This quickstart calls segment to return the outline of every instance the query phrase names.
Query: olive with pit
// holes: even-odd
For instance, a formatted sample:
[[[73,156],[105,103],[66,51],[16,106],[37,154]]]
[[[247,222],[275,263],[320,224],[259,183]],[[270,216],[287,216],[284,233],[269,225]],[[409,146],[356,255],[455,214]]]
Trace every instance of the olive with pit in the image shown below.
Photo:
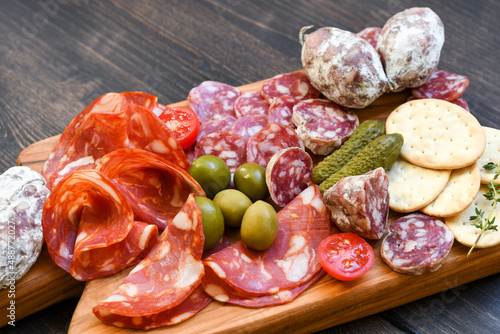
[[[258,200],[262,200],[269,197],[269,193],[266,182],[265,175],[266,169],[258,164],[252,163],[245,163],[236,170],[234,174],[234,184],[236,189],[242,192],[254,202]]]
[[[252,204],[246,211],[242,219],[240,232],[242,241],[244,242],[247,247],[256,250],[264,250],[271,246],[275,239],[278,231],[278,220],[276,212],[270,204],[260,200]]]
[[[193,161],[187,172],[201,185],[201,186],[205,192],[206,196],[212,199],[220,191],[227,188],[229,186],[231,178],[231,173],[228,167],[224,161],[218,157],[211,155],[203,155]]]
[[[224,217],[224,221],[227,226],[238,227],[241,225],[241,222],[246,211],[252,204],[252,202],[246,195],[239,191],[234,189],[225,189],[220,192],[215,196],[213,200],[216,205],[220,208]]]
[[[197,205],[201,212],[203,229],[205,239],[204,244],[204,250],[209,249],[213,247],[218,243],[222,236],[224,232],[224,218],[222,213],[220,209],[211,199],[204,197],[199,196],[195,196],[195,200]]]

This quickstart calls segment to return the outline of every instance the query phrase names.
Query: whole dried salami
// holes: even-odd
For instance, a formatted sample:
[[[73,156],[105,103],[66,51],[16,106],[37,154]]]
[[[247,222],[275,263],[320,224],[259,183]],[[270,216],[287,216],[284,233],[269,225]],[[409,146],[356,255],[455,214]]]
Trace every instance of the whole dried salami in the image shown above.
[[[237,119],[234,123],[231,129],[231,132],[235,133],[243,137],[247,140],[252,136],[258,132],[268,124],[268,115],[250,115],[248,116],[244,116]]]
[[[279,123],[288,127],[295,128],[295,126],[292,121],[293,108],[300,100],[297,99],[291,96],[283,95],[273,99],[269,108],[268,116],[269,118],[269,123]]]
[[[203,155],[213,155],[218,157],[225,162],[232,173],[234,173],[239,166],[246,162],[246,139],[238,134],[227,131],[217,131],[206,136],[197,143],[195,147],[195,159]]]
[[[285,95],[294,97],[299,100],[319,97],[320,93],[310,82],[309,78],[304,72],[294,72],[290,73],[279,74],[264,82],[261,89],[261,96],[270,104],[274,98]]]
[[[422,86],[412,89],[412,95],[420,99],[438,99],[448,101],[452,101],[458,98],[462,95],[469,83],[469,81],[467,77],[442,70],[436,70]]]
[[[198,86],[191,89],[188,95],[188,101],[191,108],[197,115],[200,122],[205,122],[230,116],[235,117],[234,106],[236,99],[241,95],[241,91],[237,88],[224,83],[213,81],[204,81]]]
[[[383,28],[377,27],[368,27],[359,32],[355,35],[357,35],[365,40],[373,46],[373,48],[376,48],[380,33],[382,29]]]
[[[243,94],[236,99],[234,106],[234,111],[237,118],[252,115],[268,115],[269,104],[262,96],[259,91],[250,91]]]

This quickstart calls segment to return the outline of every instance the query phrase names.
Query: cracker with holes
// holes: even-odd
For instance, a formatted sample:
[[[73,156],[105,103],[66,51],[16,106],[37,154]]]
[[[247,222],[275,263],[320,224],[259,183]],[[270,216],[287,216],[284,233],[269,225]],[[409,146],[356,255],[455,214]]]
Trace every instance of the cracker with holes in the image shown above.
[[[467,208],[472,202],[478,193],[480,185],[480,176],[478,164],[474,163],[471,165],[458,169],[452,170],[450,177],[446,186],[436,199],[428,205],[419,210],[426,214],[438,217],[448,217],[456,215]]]
[[[495,173],[494,170],[487,170],[482,167],[488,163],[492,162],[500,164],[500,130],[488,127],[483,127],[486,137],[486,147],[482,155],[477,162],[480,168],[480,175],[482,184],[488,184],[492,180]],[[500,177],[493,181],[497,184],[500,184]]]
[[[469,207],[457,215],[451,217],[445,218],[446,225],[450,228],[454,235],[456,240],[462,244],[469,247],[473,245],[480,233],[480,229],[472,225],[469,217],[476,215],[475,208],[481,209],[488,213],[491,209],[491,201],[488,200],[483,196],[488,190],[487,186],[481,185],[477,195]],[[500,229],[497,231],[489,230],[484,232],[476,246],[478,248],[482,248],[491,247],[500,244]],[[492,218],[495,217],[496,222],[500,221],[500,206],[497,206],[493,214]]]
[[[399,157],[387,173],[389,181],[389,194],[390,196],[389,205],[392,210],[403,213],[418,210],[432,202],[442,191],[445,187],[450,177],[451,170],[436,170],[417,166],[400,158]]]
[[[457,169],[470,165],[478,160],[483,153],[486,143],[485,133],[482,127],[473,115],[457,105],[446,101],[433,99],[411,100],[401,105],[390,114],[386,122],[386,133],[401,133],[405,139],[401,151],[401,156],[406,160],[418,166],[434,169]]]

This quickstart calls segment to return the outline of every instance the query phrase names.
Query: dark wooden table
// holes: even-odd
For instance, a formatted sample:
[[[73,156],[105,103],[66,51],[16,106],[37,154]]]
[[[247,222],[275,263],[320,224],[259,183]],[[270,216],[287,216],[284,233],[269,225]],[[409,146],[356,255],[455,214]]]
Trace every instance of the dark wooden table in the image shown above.
[[[428,6],[439,14],[445,26],[446,39],[439,68],[468,76],[470,84],[464,95],[473,113],[484,126],[500,128],[500,66],[498,62],[500,49],[500,2],[495,0],[473,1],[346,0],[270,1],[217,0],[195,1],[138,1],[32,0],[32,1],[0,1],[0,173],[16,164],[16,159],[22,149],[35,142],[62,132],[71,119],[93,100],[105,92],[139,90],[157,95],[161,103],[168,104],[186,99],[189,90],[204,80],[215,80],[238,86],[301,68],[298,31],[304,25],[333,26],[356,32],[368,26],[380,26],[395,13],[414,6]],[[346,332],[353,333],[395,332],[426,333],[444,332],[477,333],[500,332],[500,273],[423,299],[412,303],[324,331],[328,333]],[[78,300],[72,299],[55,305],[1,329],[1,333],[65,333]]]

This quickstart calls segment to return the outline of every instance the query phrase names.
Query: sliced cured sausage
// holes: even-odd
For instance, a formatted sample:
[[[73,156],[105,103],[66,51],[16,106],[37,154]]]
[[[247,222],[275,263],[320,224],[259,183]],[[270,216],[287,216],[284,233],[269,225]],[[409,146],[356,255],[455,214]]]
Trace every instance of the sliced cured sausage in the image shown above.
[[[84,169],[93,169],[104,155],[117,149],[128,147],[141,148],[155,153],[185,169],[189,168],[189,162],[177,140],[172,136],[167,127],[152,111],[156,104],[156,97],[148,94],[137,92],[126,92],[124,93],[108,93],[96,99],[71,121],[64,131],[50,155],[43,168],[42,174],[47,182],[47,186],[50,190],[64,177],[73,171]]]
[[[134,215],[130,205],[111,180],[101,173],[94,170],[83,170],[72,173],[57,185],[45,202],[42,219],[43,231],[49,253],[54,262],[63,269],[67,271],[77,280],[88,280],[116,273],[142,259],[155,243],[158,235],[158,228],[154,225],[134,221]]]
[[[322,239],[328,236],[330,223],[328,210],[324,205],[318,187],[314,185],[307,188],[277,214],[279,223],[277,236],[273,244],[264,251],[256,251],[247,247],[240,241],[204,259],[204,265],[212,269],[219,278],[234,289],[243,293],[258,296],[274,294],[300,286],[310,281],[321,271],[321,265],[317,256],[317,248]],[[205,284],[205,291],[211,295],[211,291]]]
[[[155,245],[148,254],[130,273],[112,295],[93,308],[93,312],[101,321],[121,327],[144,328],[151,328],[173,323],[186,319],[206,305],[207,300],[197,291],[195,295],[192,294],[201,281],[204,271],[204,267],[201,261],[204,241],[201,212],[197,206],[193,195],[190,195],[183,207],[163,232]],[[183,302],[188,303],[187,311]]]
[[[227,116],[227,117],[205,122],[201,124],[198,134],[197,141],[201,140],[201,139],[210,134],[217,131],[230,131],[233,125],[236,120],[236,118],[232,116]]]
[[[412,95],[420,99],[439,99],[449,101],[453,101],[462,95],[469,83],[469,81],[467,77],[442,70],[436,70],[422,86],[412,89]]]
[[[355,34],[365,40],[373,46],[373,48],[376,48],[380,33],[382,29],[379,27],[368,27]]]
[[[328,100],[312,99],[299,102],[294,106],[292,120],[297,127],[296,132],[303,142],[305,147],[311,150],[314,154],[321,155],[328,155],[336,149],[340,147],[343,142],[346,141],[354,130],[359,124],[359,120],[356,114]]]
[[[450,102],[459,106],[468,111],[470,111],[468,104],[462,97],[458,97],[458,98],[451,101]]]
[[[282,149],[272,157],[266,169],[266,183],[273,201],[279,206],[284,207],[299,194],[308,187],[311,181],[311,177],[313,165],[310,155],[300,148],[296,147]]]
[[[389,210],[389,195],[388,188],[389,182],[386,171],[381,167],[361,175],[347,177],[342,179],[324,193],[323,200],[330,211],[332,220],[340,230],[356,234],[364,238],[373,239],[378,239],[382,237],[386,229]]]
[[[291,96],[283,95],[285,96],[280,96],[273,99],[269,108],[268,116],[269,118],[269,123],[279,123],[288,127],[295,128],[295,126],[292,121],[293,108],[300,100],[297,99]]]
[[[195,159],[204,155],[213,155],[218,157],[226,163],[231,173],[234,173],[238,167],[246,162],[246,139],[238,134],[227,131],[217,131],[206,136],[197,143],[195,147]]]
[[[244,116],[237,119],[234,123],[231,129],[231,132],[235,133],[243,137],[247,140],[252,136],[258,132],[268,124],[268,115],[250,115],[248,116]]]
[[[436,271],[441,266],[452,247],[454,240],[454,236],[450,229],[441,221],[432,217],[418,213],[414,213],[402,217],[391,223],[389,227],[389,233],[383,240],[381,247],[381,256],[385,263],[395,271],[402,274],[413,275],[420,275],[429,272]]]
[[[188,101],[191,108],[197,115],[201,123],[230,116],[235,117],[234,105],[237,98],[241,95],[241,91],[237,88],[224,83],[213,81],[204,81],[198,86],[191,89],[188,95]]]
[[[97,166],[97,170],[103,173],[112,180],[131,205],[135,214],[146,222],[157,225],[160,229],[164,229],[175,216],[191,193],[201,196],[205,195],[201,186],[187,172],[176,165],[150,152],[140,149],[126,148],[114,151],[104,156]]]
[[[264,82],[261,89],[261,95],[270,105],[274,98],[285,95],[294,97],[299,100],[319,97],[320,93],[310,82],[309,78],[304,72],[294,72],[290,73],[279,74]]]
[[[40,255],[43,243],[43,236],[41,218],[44,203],[50,192],[45,186],[45,181],[41,175],[28,167],[16,166],[10,168],[0,176],[0,255],[0,290],[14,283],[25,275]]]
[[[270,123],[248,140],[246,152],[247,152],[247,162],[259,164],[265,168],[274,154],[285,148],[292,147],[299,147],[305,149],[302,141],[292,129],[279,123]]]
[[[234,111],[237,118],[252,115],[268,115],[269,104],[262,96],[259,91],[250,91],[243,94],[236,99],[234,106]]]

